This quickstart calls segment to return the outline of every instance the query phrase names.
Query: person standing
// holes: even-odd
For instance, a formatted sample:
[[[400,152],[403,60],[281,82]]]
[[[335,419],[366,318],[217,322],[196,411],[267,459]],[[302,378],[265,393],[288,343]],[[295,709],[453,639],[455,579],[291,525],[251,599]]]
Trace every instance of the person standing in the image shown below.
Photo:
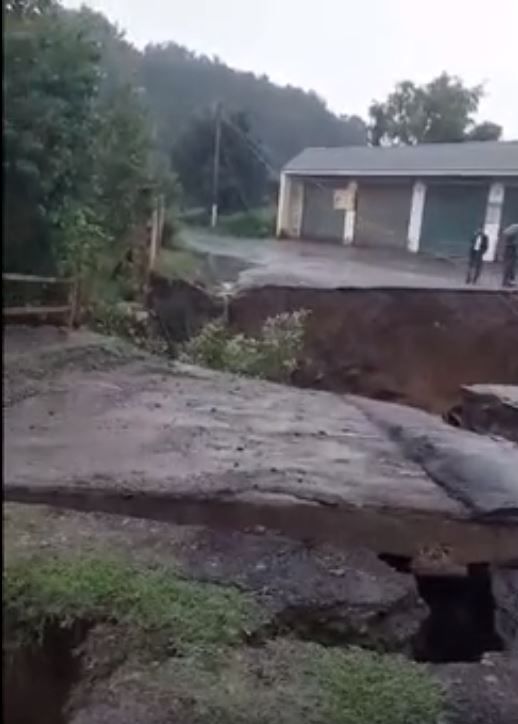
[[[481,275],[483,263],[483,257],[488,248],[488,237],[482,228],[479,228],[471,239],[470,246],[468,264],[468,268],[466,280],[466,284],[476,284]]]
[[[515,282],[518,251],[518,222],[507,227],[502,234],[504,246],[503,255],[503,270],[502,285],[505,287],[513,286]]]

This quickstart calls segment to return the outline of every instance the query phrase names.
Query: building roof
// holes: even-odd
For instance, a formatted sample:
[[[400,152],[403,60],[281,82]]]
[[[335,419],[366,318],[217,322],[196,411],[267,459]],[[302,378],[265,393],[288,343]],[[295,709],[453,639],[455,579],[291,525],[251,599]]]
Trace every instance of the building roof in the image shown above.
[[[439,143],[410,146],[375,147],[359,146],[328,148],[307,148],[285,165],[284,172],[297,175],[346,176],[512,176],[518,176],[518,141],[498,142],[487,142]]]

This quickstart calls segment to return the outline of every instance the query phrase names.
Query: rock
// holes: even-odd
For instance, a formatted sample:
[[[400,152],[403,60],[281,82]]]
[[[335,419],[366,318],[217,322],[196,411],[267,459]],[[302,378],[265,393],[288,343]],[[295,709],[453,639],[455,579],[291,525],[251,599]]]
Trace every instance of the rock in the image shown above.
[[[490,667],[487,662],[470,664],[460,663],[433,666],[433,671],[443,684],[446,697],[446,713],[440,724],[450,724],[516,724],[518,709],[518,690],[516,684],[518,680],[518,662],[500,655],[492,655]]]
[[[462,399],[459,409],[459,420],[461,425],[467,429],[480,433],[502,436],[518,444],[518,386],[504,385],[473,385],[462,387]]]
[[[271,535],[265,536],[233,534],[205,531],[184,559],[186,570],[197,578],[234,584],[257,595],[272,612],[274,629],[294,630],[304,638],[327,643],[349,643],[387,651],[410,651],[412,640],[429,610],[419,597],[413,576],[398,573],[380,560],[373,552],[360,549],[339,550],[329,546],[310,546]]]
[[[506,648],[514,658],[518,658],[518,568],[494,568],[491,574],[492,586],[492,590],[495,602],[495,627],[502,639]]]

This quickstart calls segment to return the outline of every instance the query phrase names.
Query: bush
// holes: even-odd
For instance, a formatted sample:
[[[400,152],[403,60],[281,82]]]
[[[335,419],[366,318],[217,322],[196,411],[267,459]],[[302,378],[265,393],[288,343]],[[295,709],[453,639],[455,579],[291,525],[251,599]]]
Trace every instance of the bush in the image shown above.
[[[202,226],[208,226],[210,219],[210,215],[206,208],[199,208],[199,207],[182,211],[178,216],[179,222],[189,226],[197,227]]]
[[[271,209],[258,210],[254,211],[241,212],[226,216],[221,216],[218,224],[217,231],[231,236],[255,238],[267,238],[275,235],[275,218]]]
[[[294,312],[283,313],[266,320],[258,337],[249,337],[243,334],[232,334],[222,321],[211,322],[205,325],[199,334],[194,337],[185,344],[180,355],[181,360],[235,373],[277,381],[287,381],[295,370],[302,351],[306,320],[309,314],[308,310],[298,310]]]
[[[90,321],[93,328],[101,333],[122,338],[151,353],[160,354],[167,354],[169,350],[167,342],[162,338],[158,332],[155,321],[147,310],[137,303],[125,302],[114,303],[104,302],[97,302],[90,311]]]

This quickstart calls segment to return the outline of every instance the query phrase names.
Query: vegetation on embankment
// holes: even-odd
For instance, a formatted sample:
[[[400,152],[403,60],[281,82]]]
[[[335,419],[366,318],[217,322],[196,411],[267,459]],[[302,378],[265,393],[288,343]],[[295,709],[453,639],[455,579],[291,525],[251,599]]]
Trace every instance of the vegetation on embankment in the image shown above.
[[[4,652],[42,641],[49,625],[68,630],[78,622],[88,625],[82,648],[88,651],[88,667],[82,674],[95,684],[89,694],[90,702],[108,686],[111,699],[136,697],[135,690],[126,690],[129,681],[138,681],[138,699],[149,711],[150,720],[162,722],[171,714],[204,724],[220,722],[263,724],[294,724],[301,721],[330,724],[435,724],[442,705],[440,689],[423,668],[401,658],[384,656],[359,649],[328,649],[319,645],[281,638],[248,647],[245,636],[263,626],[268,616],[251,597],[230,588],[180,579],[171,568],[136,566],[117,558],[36,555],[6,560],[3,594],[5,633]],[[116,651],[115,669],[105,661],[109,651]],[[101,631],[94,647],[87,642],[97,630]],[[7,665],[16,666],[17,656],[7,657]],[[168,712],[163,712],[164,701],[168,702]]]
[[[275,208],[271,206],[263,208],[253,209],[243,212],[239,212],[220,217],[217,229],[219,234],[243,238],[257,239],[260,238],[267,238],[275,236]]]
[[[290,376],[298,366],[303,346],[306,319],[309,313],[301,309],[290,313],[280,314],[265,321],[259,333],[254,336],[232,333],[224,321],[209,322],[194,336],[186,342],[180,355],[180,360],[234,373],[281,382],[289,382]]]
[[[89,622],[113,620],[130,631],[144,646],[148,637],[158,633],[167,640],[173,639],[177,650],[192,645],[232,645],[242,640],[246,631],[256,628],[261,622],[261,611],[251,598],[232,589],[182,580],[172,570],[160,569],[153,570],[137,569],[117,558],[79,557],[36,557],[5,564],[4,577],[3,606],[7,624],[31,635],[40,635],[49,621],[56,620],[65,624],[77,620]]]

